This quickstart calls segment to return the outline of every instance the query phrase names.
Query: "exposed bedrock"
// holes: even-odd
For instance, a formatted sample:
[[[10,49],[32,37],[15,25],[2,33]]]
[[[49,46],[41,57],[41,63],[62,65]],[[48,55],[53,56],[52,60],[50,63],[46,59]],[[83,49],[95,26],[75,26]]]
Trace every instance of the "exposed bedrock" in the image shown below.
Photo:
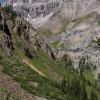
[[[100,52],[100,49],[95,49],[95,48],[90,46],[91,43],[93,38],[98,37],[96,36],[100,37],[100,25],[99,27],[100,21],[99,23],[100,19],[100,0],[11,0],[13,1],[9,3],[14,6],[13,7],[14,10],[17,11],[36,28],[45,28],[50,29],[51,32],[50,35],[43,35],[43,40],[44,38],[45,42],[51,46],[54,53],[55,53],[56,57],[59,57],[66,53],[67,54],[69,54],[72,59],[75,63],[76,64],[75,66],[77,67],[77,63],[82,56],[88,56],[93,64],[96,64],[99,68],[100,62],[100,55],[96,52]],[[58,33],[59,34],[54,34],[54,33]],[[40,44],[36,45],[39,46],[39,45]],[[42,46],[42,47],[46,48],[43,46]],[[41,40],[40,43],[41,45]]]

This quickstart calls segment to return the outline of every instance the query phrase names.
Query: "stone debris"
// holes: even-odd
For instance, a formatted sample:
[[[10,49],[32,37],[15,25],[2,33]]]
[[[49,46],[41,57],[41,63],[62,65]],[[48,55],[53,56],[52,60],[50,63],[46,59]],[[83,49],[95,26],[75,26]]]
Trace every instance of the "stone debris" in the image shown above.
[[[4,85],[5,87],[16,95],[18,95],[21,99],[22,100],[39,100],[35,98],[36,97],[32,95],[27,92],[21,88],[19,84],[16,82],[9,76],[3,73],[2,74],[2,69],[3,69],[1,65],[0,68],[0,83]]]

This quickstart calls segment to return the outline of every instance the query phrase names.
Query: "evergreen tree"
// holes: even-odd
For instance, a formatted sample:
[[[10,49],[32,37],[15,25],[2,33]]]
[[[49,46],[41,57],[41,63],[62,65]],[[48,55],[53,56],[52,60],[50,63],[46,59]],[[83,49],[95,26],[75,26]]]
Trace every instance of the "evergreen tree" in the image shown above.
[[[88,100],[86,88],[85,84],[83,83],[81,87],[80,94],[80,100]]]
[[[64,93],[68,92],[67,91],[67,89],[66,85],[67,85],[65,77],[64,77],[61,83],[61,88]]]
[[[98,75],[98,80],[100,80],[100,72]]]
[[[93,90],[91,91],[90,100],[98,100],[98,98],[95,91]]]

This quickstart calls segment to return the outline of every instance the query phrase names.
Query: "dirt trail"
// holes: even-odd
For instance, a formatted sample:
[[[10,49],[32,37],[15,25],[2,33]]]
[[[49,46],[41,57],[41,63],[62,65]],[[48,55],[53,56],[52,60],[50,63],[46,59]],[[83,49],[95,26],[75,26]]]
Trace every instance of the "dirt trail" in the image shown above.
[[[23,59],[23,62],[31,68],[41,76],[46,77],[48,77],[46,75],[39,70],[32,64],[27,61],[28,60]]]
[[[0,84],[4,84],[2,85],[6,87],[4,88],[6,88],[16,95],[20,97],[21,99],[22,100],[36,100],[35,96],[32,95],[27,92],[20,87],[20,86],[21,85],[16,82],[9,76],[2,72],[3,67],[0,65]]]

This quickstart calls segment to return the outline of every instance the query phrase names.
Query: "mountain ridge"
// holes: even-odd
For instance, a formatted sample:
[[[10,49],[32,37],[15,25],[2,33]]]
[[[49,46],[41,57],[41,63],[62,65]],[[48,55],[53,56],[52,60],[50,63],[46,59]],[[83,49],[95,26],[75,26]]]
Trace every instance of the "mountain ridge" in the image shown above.
[[[61,9],[55,13],[53,15],[47,22],[42,24],[42,26],[38,28],[34,28],[32,24],[24,18],[17,12],[13,11],[12,6],[8,5],[7,5],[2,8],[1,6],[0,15],[0,63],[3,67],[4,68],[0,71],[6,75],[12,77],[12,80],[16,81],[20,86],[22,88],[30,94],[36,97],[36,100],[40,99],[41,100],[99,100],[100,96],[100,87],[99,70],[99,66],[95,66],[95,63],[99,65],[99,59],[100,41],[99,37],[100,27],[100,17],[99,13],[95,12],[94,11],[88,14],[85,14],[80,17],[74,19],[72,18],[67,17],[61,13],[63,10]],[[38,74],[42,73],[42,75]],[[76,66],[74,65],[77,64]],[[43,76],[45,75],[46,77]]]

